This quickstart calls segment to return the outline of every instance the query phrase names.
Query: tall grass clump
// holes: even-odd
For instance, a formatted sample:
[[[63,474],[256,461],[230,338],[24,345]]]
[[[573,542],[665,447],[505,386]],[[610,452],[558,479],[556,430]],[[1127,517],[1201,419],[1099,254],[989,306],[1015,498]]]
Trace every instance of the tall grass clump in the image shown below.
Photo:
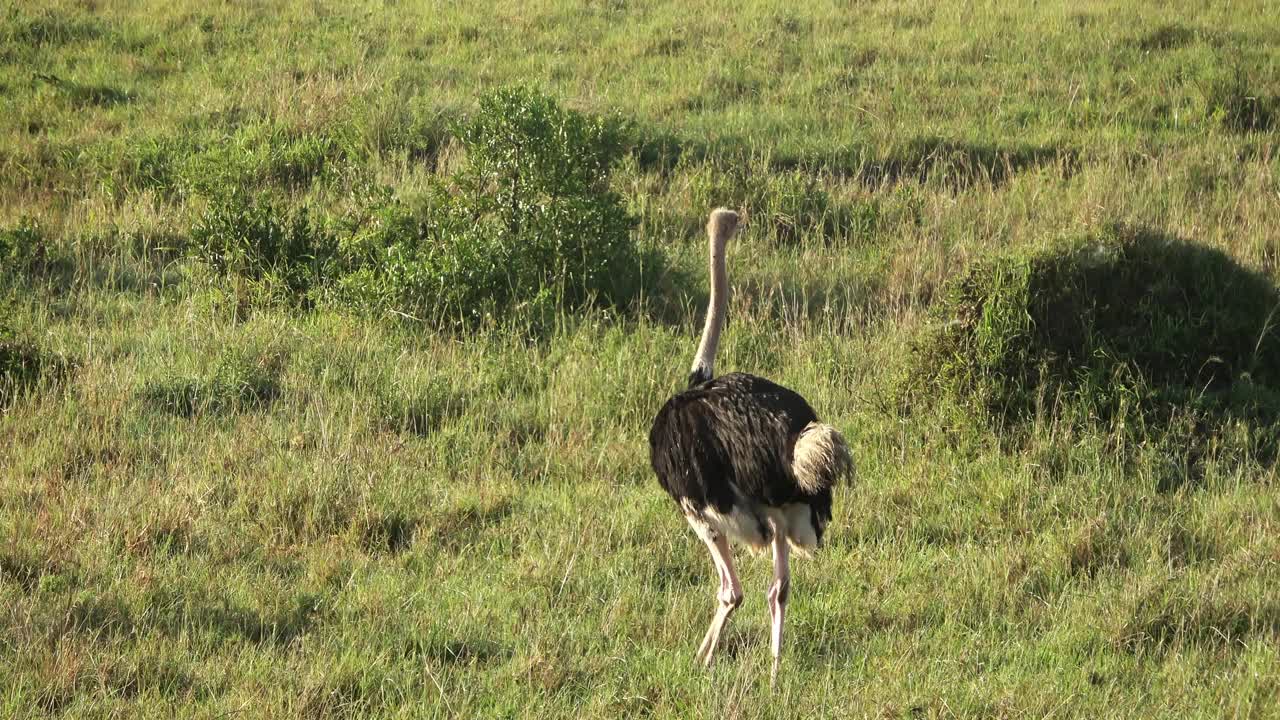
[[[272,200],[269,196],[255,197],[238,188],[213,199],[191,229],[191,252],[217,274],[246,280],[260,290],[263,295],[280,301],[302,303],[309,302],[312,292],[328,279],[328,265],[333,262],[337,251],[336,239],[311,217],[306,207],[288,208]]]
[[[65,265],[66,261],[53,245],[45,231],[38,222],[30,218],[24,217],[11,227],[0,229],[0,279],[14,280],[50,271]]]
[[[1257,83],[1243,70],[1237,66],[1211,76],[1202,86],[1206,111],[1210,119],[1215,120],[1226,129],[1238,133],[1257,132],[1267,132],[1275,127],[1276,119],[1280,112],[1280,99],[1260,92]]]
[[[1243,267],[1222,252],[1143,228],[1115,226],[1032,253],[1006,255],[977,263],[948,287],[932,329],[916,345],[908,397],[945,396],[1010,428],[1041,416],[1101,423],[1112,430],[1132,429],[1150,440],[1175,425],[1201,437],[1207,423],[1218,424],[1232,419],[1257,422],[1263,427],[1280,415],[1280,293],[1270,280]]]
[[[441,378],[435,378],[419,387],[386,389],[376,395],[374,413],[380,426],[391,431],[402,431],[421,436],[429,435],[449,420],[463,415],[468,405],[468,399],[465,394],[453,389]]]
[[[679,218],[662,218],[667,222],[676,221],[675,232],[680,235],[697,235],[708,209],[723,205],[737,208],[749,217],[756,236],[773,245],[797,245],[806,241],[837,242],[844,240],[868,241],[881,226],[879,200],[867,198],[855,200],[835,197],[828,189],[832,180],[820,164],[782,169],[793,163],[767,155],[753,155],[745,151],[734,151],[708,158],[683,157],[675,169],[688,177],[687,183],[675,190]]]
[[[192,417],[203,413],[220,414],[265,408],[281,394],[280,377],[284,360],[278,353],[253,351],[253,349],[230,346],[219,355],[210,371],[200,376],[169,375],[147,381],[142,388],[140,396],[144,404],[152,409],[166,412],[182,417]]]
[[[43,382],[55,383],[64,380],[71,368],[71,363],[63,356],[45,349],[24,334],[14,329],[7,320],[5,308],[0,304],[0,412],[4,411],[20,396]]]

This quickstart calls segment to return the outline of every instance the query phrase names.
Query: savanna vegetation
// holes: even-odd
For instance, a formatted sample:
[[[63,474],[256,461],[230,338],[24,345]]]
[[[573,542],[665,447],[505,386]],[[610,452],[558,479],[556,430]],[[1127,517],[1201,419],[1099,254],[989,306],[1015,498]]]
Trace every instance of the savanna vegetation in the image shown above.
[[[1280,712],[1280,433],[1280,18],[1267,3],[777,3],[639,2],[239,2],[57,0],[0,4],[0,713],[7,717],[998,717],[1273,716]],[[796,564],[782,677],[768,690],[767,561],[740,561],[748,596],[710,673],[691,661],[714,604],[713,567],[648,470],[646,435],[654,412],[685,380],[706,299],[702,222],[717,204],[745,210],[748,225],[728,253],[733,296],[718,368],[763,374],[797,389],[852,442],[859,480],[840,494],[822,555]]]

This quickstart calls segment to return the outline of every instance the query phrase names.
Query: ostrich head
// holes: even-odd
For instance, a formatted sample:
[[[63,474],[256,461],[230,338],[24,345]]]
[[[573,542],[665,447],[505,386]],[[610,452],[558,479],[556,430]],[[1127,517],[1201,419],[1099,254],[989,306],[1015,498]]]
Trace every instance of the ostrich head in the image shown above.
[[[728,241],[735,232],[738,226],[740,217],[737,212],[726,208],[717,208],[711,213],[706,227],[713,255],[717,249],[723,251]]]
[[[727,243],[739,226],[740,217],[737,212],[724,208],[717,208],[710,215],[707,225],[710,261],[710,299],[702,338],[690,372],[689,381],[690,386],[709,380],[714,376],[714,359],[726,314],[728,288],[725,261],[725,251]]]

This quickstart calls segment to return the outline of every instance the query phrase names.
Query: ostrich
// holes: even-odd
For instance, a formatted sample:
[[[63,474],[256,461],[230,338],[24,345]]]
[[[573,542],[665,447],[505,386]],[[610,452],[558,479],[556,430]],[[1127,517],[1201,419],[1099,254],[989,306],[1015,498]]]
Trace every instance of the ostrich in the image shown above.
[[[738,228],[738,213],[722,208],[712,211],[708,224],[711,290],[706,321],[686,390],[669,399],[657,414],[650,433],[651,464],[661,485],[677,504],[694,531],[708,547],[719,576],[718,607],[694,659],[709,668],[727,620],[744,600],[728,541],[732,539],[758,552],[771,551],[775,573],[766,595],[771,618],[772,686],[776,681],[780,661],[784,616],[789,593],[789,552],[805,556],[820,545],[824,529],[831,518],[832,487],[839,478],[853,469],[850,451],[842,435],[832,426],[820,423],[812,407],[797,393],[763,378],[738,372],[714,378],[714,357],[724,324],[728,290],[725,265],[726,243]]]

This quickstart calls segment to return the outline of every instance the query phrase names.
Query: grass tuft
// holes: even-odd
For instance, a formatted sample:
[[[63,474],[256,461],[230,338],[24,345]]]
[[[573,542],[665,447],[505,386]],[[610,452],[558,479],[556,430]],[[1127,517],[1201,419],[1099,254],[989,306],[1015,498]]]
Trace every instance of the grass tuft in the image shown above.
[[[18,398],[43,385],[53,385],[61,383],[69,377],[74,365],[68,358],[45,349],[25,335],[15,330],[6,323],[6,308],[0,304],[0,411],[9,409]]]
[[[197,377],[167,377],[146,381],[140,392],[141,401],[149,408],[188,418],[204,414],[220,414],[263,409],[270,405],[281,393],[280,377],[284,362],[282,357],[273,353],[261,353],[232,346],[221,353],[210,373]]]
[[[430,435],[447,421],[464,415],[468,403],[465,394],[456,392],[442,379],[437,379],[411,394],[404,391],[388,391],[379,395],[376,413],[384,428],[393,432],[405,432],[420,436]]]
[[[1228,130],[1240,133],[1257,132],[1267,132],[1275,126],[1276,118],[1280,110],[1280,98],[1262,92],[1246,71],[1237,66],[1229,70],[1216,72],[1203,88],[1206,110],[1210,117]]]

